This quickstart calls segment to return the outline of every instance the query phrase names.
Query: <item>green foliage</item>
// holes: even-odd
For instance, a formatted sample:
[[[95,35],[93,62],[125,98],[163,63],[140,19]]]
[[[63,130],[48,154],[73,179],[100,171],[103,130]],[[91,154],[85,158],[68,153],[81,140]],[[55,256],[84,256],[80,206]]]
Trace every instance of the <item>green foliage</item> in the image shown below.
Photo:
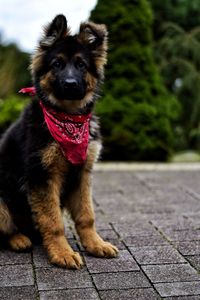
[[[103,94],[102,100],[97,104],[97,112],[102,118],[102,131],[104,138],[105,153],[103,158],[117,160],[166,160],[172,152],[174,140],[172,125],[179,112],[179,107],[175,98],[166,92],[153,59],[152,48],[152,13],[149,4],[146,0],[113,0],[109,1],[103,0],[99,0],[98,4],[91,14],[91,19],[98,23],[104,23],[108,26],[109,34],[109,55]]]
[[[29,60],[29,55],[23,52],[14,44],[10,44],[6,45],[2,44],[0,35],[0,133],[2,133],[19,115],[24,106],[27,102],[26,98],[16,95],[20,89],[31,84],[30,73],[28,70]]]
[[[12,122],[16,120],[22,110],[25,106],[27,104],[28,100],[27,98],[14,95],[12,95],[5,100],[0,100],[0,132],[3,132]]]
[[[30,76],[28,69],[29,61],[29,56],[27,53],[21,52],[15,44],[11,44],[7,45],[0,44],[0,98],[5,98],[10,95],[17,92],[21,87],[29,85],[31,81]]]
[[[199,0],[168,0],[164,1],[156,0],[149,0],[152,6],[154,14],[154,34],[157,40],[158,39],[162,36],[162,35],[160,31],[160,27],[163,22],[172,22],[179,25],[186,30],[190,30],[195,27],[199,24],[200,24],[200,4]]]
[[[194,0],[170,1],[164,1],[150,0],[154,9],[155,19],[154,34],[156,38],[155,49],[155,57],[158,64],[166,86],[168,90],[174,94],[178,99],[181,106],[181,113],[176,130],[176,150],[191,149],[200,149],[200,126],[199,122],[200,116],[200,34],[200,11],[199,0]]]

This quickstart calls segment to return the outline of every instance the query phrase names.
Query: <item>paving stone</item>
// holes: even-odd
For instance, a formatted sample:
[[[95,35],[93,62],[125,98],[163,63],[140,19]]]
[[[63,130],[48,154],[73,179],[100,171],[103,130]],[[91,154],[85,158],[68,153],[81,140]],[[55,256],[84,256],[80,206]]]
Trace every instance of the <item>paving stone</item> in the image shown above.
[[[113,290],[101,291],[99,292],[102,300],[125,300],[156,300],[160,299],[160,298],[156,292],[151,288],[146,288],[142,289],[138,288],[136,289],[118,290]]]
[[[151,246],[168,245],[168,243],[166,239],[159,234],[157,235],[143,236],[139,236],[129,237],[123,238],[123,242],[127,245],[125,246],[134,246],[136,247]]]
[[[156,283],[162,282],[189,281],[196,281],[200,280],[200,276],[194,268],[193,268],[188,264],[173,264],[171,265],[153,265],[143,266],[142,268],[150,280],[151,282]]]
[[[37,298],[37,294],[36,290],[34,286],[24,286],[22,287],[8,287],[0,288],[0,299],[3,300],[23,300],[21,299],[28,300],[36,300]]]
[[[33,274],[32,266],[27,264],[23,264],[25,265],[14,265],[0,266],[0,287],[7,287],[14,286],[12,287],[19,286],[23,286],[34,285],[34,281]]]
[[[182,263],[186,262],[184,258],[179,254],[177,250],[172,247],[173,246],[168,245],[166,246],[155,246],[135,247],[129,247],[130,251],[133,255],[137,262],[142,265],[149,264],[153,264]]]
[[[198,281],[194,281],[196,282],[182,282],[164,283],[159,283],[153,285],[162,297],[177,296],[190,296],[200,295],[200,282]]]
[[[179,296],[163,298],[161,299],[168,300],[199,300],[200,299],[200,295],[196,295],[198,296],[180,296],[179,298]]]
[[[118,212],[117,216],[116,214],[109,217],[112,218],[112,222],[118,222],[123,223],[127,222],[130,223],[136,218],[134,217],[140,215],[141,220],[143,217],[142,212],[141,214],[138,210],[134,212],[127,209],[126,213],[120,214],[120,212]],[[137,205],[136,203],[135,205]]]
[[[54,267],[50,262],[48,259],[47,254],[43,246],[35,246],[33,250],[33,260],[35,267],[39,267],[37,268],[43,267],[41,268],[48,267]]]
[[[18,253],[13,251],[5,250],[1,250],[0,253],[0,265],[4,265],[21,264],[30,264],[31,262],[31,253]]]
[[[193,213],[200,210],[200,204],[199,200],[197,200],[193,203],[189,203],[191,202],[189,201],[186,203],[181,203],[180,201],[180,203],[176,205],[176,209],[177,213],[179,212],[181,214],[188,214],[188,212]]]
[[[193,267],[199,271],[200,271],[200,255],[197,255],[193,256],[187,256],[185,257],[190,263]]]
[[[107,215],[113,218],[113,216],[121,216],[123,213],[123,215],[127,213],[127,211],[136,212],[134,211],[138,210],[135,203],[132,203],[128,201],[127,197],[125,198],[123,197],[122,199],[121,194],[118,198],[110,199],[110,197],[109,196],[106,203],[105,203],[101,201],[101,206],[103,211],[105,211]],[[105,202],[105,199],[104,200]]]
[[[99,273],[110,272],[129,271],[133,271],[140,270],[140,268],[139,267],[134,259],[127,250],[121,250],[118,257],[117,258],[109,259],[97,258],[90,256],[86,255],[84,256],[88,269],[90,273]]]
[[[139,186],[144,195],[144,191],[148,191],[146,187],[147,186],[142,185],[135,175],[134,172],[130,171],[114,171],[108,170],[110,171],[95,171],[94,177],[93,180],[94,190],[97,191],[116,192],[116,191],[120,192],[124,190],[124,185],[127,185],[129,188],[131,182],[132,192],[136,192],[140,189],[138,188]],[[122,186],[122,178],[124,183]]]
[[[95,199],[94,204],[97,228],[101,236],[121,249],[119,257],[115,259],[103,259],[90,256],[83,252],[87,265],[81,271],[67,270],[52,266],[49,262],[43,247],[35,247],[33,251],[33,259],[40,296],[41,300],[84,299],[112,299],[149,300],[157,299],[174,300],[200,300],[200,283],[199,276],[195,269],[200,270],[200,172],[182,171],[149,171],[140,172],[124,171],[101,171],[95,173]],[[40,297],[34,289],[34,280],[31,263],[31,253],[16,253],[5,250],[0,252],[0,299],[35,300]],[[75,228],[72,221],[68,216],[65,223],[66,234],[73,248],[78,251]],[[139,266],[144,270],[141,272]],[[95,285],[99,290],[95,290]],[[132,255],[127,251],[131,251]]]
[[[174,244],[181,253],[183,255],[200,255],[200,241],[190,241],[188,242],[174,242]]]
[[[152,223],[157,227],[162,229],[167,228],[167,229],[169,228],[175,230],[185,230],[193,228],[193,224],[192,221],[183,217],[178,216],[180,215],[175,216],[171,215],[168,215],[166,219],[163,218],[159,219],[156,216],[156,219],[151,219]]]
[[[74,238],[74,234],[73,231],[74,229],[75,230],[74,227],[74,225],[72,221],[70,220],[68,220],[69,217],[67,216],[67,220],[65,220],[64,225],[65,225],[64,227],[65,231],[65,235],[67,239],[72,239]],[[73,228],[73,230],[71,228],[69,227],[72,227]]]
[[[94,288],[88,288],[86,289],[70,289],[66,290],[48,291],[41,291],[40,294],[40,300],[67,300],[65,299],[76,300],[98,300],[100,299],[98,295],[98,294]]]
[[[200,230],[181,230],[177,231],[169,229],[167,230],[163,230],[164,234],[168,237],[169,240],[174,241],[195,241],[200,240]]]
[[[98,290],[123,289],[133,288],[146,287],[150,287],[150,283],[149,282],[143,274],[142,272],[136,271],[134,272],[127,272],[109,273],[93,274],[92,276],[95,284]]]
[[[131,223],[114,223],[113,225],[116,231],[121,237],[138,236],[146,236],[153,235],[157,233],[156,229],[150,224],[141,220],[140,222],[136,222],[132,221]]]
[[[39,268],[37,269],[36,270],[36,275],[38,287],[39,290],[50,290],[61,289],[78,288],[82,288],[93,287],[93,286],[90,275],[88,273],[84,267],[80,270],[70,270],[58,268]]]
[[[164,185],[166,186],[159,186],[159,185],[155,188],[155,192],[157,196],[158,197],[164,201],[171,204],[179,204],[181,200],[181,202],[183,205],[189,203],[195,204],[199,201],[197,200],[185,190],[184,190],[180,187],[175,187]],[[181,211],[181,206],[180,209]],[[176,182],[175,184],[177,184]]]
[[[188,220],[190,220],[192,224],[193,224],[195,228],[199,228],[200,226],[200,213],[198,212],[194,212],[196,213],[188,213]]]
[[[139,209],[141,213],[148,215],[156,214],[154,213],[161,214],[171,214],[175,212],[176,210],[174,205],[170,205],[167,203],[163,204],[155,203],[151,203],[151,205],[144,204],[139,206],[138,210]]]
[[[110,222],[110,217],[109,220],[105,219],[106,220],[102,220],[102,216],[100,220],[100,218],[96,216],[95,224],[98,232],[100,231],[98,230],[110,230],[111,228],[111,226],[109,222]]]
[[[76,252],[80,251],[79,250],[78,244],[79,242],[77,240],[73,239],[67,239],[67,240],[69,243],[72,249]]]

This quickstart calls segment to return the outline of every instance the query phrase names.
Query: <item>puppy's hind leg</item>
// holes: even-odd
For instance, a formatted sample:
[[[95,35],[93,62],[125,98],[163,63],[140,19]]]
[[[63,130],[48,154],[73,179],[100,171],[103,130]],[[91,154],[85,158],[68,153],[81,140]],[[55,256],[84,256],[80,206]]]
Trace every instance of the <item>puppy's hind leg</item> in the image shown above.
[[[18,232],[16,233],[11,235],[8,240],[8,243],[12,250],[17,251],[24,251],[30,249],[32,246],[31,240],[26,236]]]
[[[4,234],[9,235],[13,233],[16,229],[16,228],[13,221],[12,217],[8,208],[5,202],[0,197],[0,232],[2,232]]]
[[[10,212],[5,202],[0,198],[0,232],[7,236],[9,246],[14,250],[17,251],[22,251],[31,248],[32,244],[29,238],[22,234],[17,231],[17,228],[14,223]]]

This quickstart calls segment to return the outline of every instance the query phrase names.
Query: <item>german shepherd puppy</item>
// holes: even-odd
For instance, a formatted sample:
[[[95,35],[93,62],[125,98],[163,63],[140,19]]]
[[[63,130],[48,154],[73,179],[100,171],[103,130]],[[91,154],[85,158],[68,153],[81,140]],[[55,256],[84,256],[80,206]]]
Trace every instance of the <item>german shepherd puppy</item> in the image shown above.
[[[92,206],[91,179],[91,173],[94,163],[97,159],[101,148],[101,142],[98,122],[92,112],[98,94],[99,86],[102,81],[106,61],[107,41],[107,33],[105,25],[98,25],[91,22],[81,24],[79,34],[71,36],[65,16],[59,14],[44,30],[44,34],[35,53],[32,58],[31,66],[34,88],[28,89],[34,96],[31,102],[25,109],[18,120],[6,131],[1,140],[0,147],[0,231],[12,249],[16,251],[24,251],[32,246],[32,233],[38,232],[41,236],[49,258],[52,263],[62,267],[78,269],[83,263],[80,255],[72,250],[65,237],[62,213],[64,209],[68,210],[74,222],[82,244],[89,253],[99,257],[115,257],[118,252],[116,247],[102,239],[96,231],[94,221],[94,214]]]

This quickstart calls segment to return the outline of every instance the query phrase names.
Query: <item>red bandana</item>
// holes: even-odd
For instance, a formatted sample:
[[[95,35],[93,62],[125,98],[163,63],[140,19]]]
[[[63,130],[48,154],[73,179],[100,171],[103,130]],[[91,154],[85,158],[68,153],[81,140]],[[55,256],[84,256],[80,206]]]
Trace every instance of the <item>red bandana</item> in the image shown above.
[[[58,113],[52,109],[46,108],[40,100],[41,109],[42,108],[46,124],[52,136],[59,145],[63,153],[67,160],[73,164],[81,164],[85,162],[87,156],[87,152],[89,137],[89,125],[91,114],[83,115],[69,115],[63,112]],[[18,92],[24,93],[28,93],[32,95],[32,96],[36,94],[36,91],[34,87],[24,88]]]

